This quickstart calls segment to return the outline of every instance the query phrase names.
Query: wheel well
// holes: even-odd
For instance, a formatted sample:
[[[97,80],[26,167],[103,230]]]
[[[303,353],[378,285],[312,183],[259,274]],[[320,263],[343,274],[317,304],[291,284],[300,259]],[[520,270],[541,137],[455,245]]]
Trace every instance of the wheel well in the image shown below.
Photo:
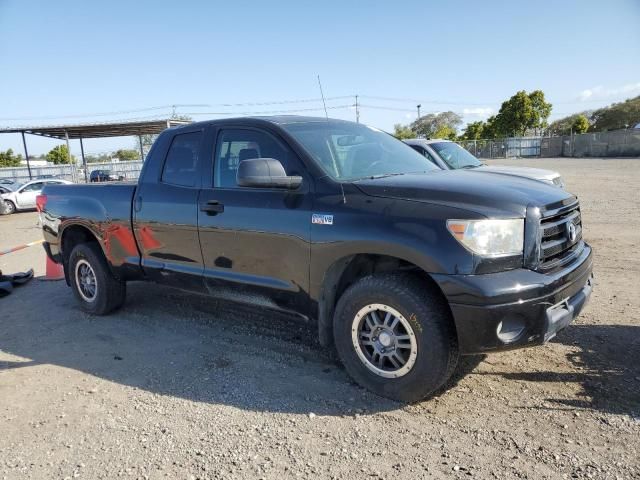
[[[83,226],[75,225],[66,228],[63,233],[61,240],[61,250],[66,280],[69,284],[68,271],[68,266],[70,254],[75,246],[82,243],[99,243],[97,239],[89,229]]]
[[[413,272],[425,282],[426,286],[445,298],[440,288],[427,272],[411,262],[392,256],[372,254],[358,254],[338,260],[330,267],[325,276],[318,311],[319,341],[324,346],[333,345],[333,316],[336,304],[343,292],[359,279],[371,274],[391,272]]]

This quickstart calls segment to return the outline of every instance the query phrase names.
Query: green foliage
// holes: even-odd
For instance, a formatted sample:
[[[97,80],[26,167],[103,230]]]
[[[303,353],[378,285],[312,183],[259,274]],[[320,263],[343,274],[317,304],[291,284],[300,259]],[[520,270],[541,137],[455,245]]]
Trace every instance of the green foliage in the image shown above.
[[[484,132],[486,124],[482,121],[477,121],[475,122],[468,123],[462,136],[462,139],[469,140],[477,140],[486,137],[483,137]]]
[[[68,149],[66,145],[58,145],[48,152],[46,155],[46,160],[55,164],[66,164],[75,163],[75,157],[69,154]]]
[[[8,149],[8,150],[4,152],[0,151],[0,167],[16,167],[20,166],[20,163],[22,159],[22,155],[15,155],[12,149]]]
[[[458,127],[462,124],[462,118],[454,112],[449,111],[436,114],[431,113],[423,116],[416,120],[410,125],[410,129],[414,131],[417,135],[427,138],[436,138],[436,133],[441,132],[449,135],[451,131],[456,132]]]
[[[132,149],[118,149],[113,155],[121,161],[130,161],[139,160],[140,155],[139,151]]]
[[[569,135],[571,131],[583,133],[584,120],[578,120],[581,116],[587,120],[588,130],[593,132],[600,131],[615,130],[633,127],[640,122],[640,96],[622,102],[617,103],[595,110],[586,111],[568,116],[555,121],[549,126],[549,130],[552,134],[561,135]],[[576,128],[577,126],[576,122],[580,122],[580,128]]]
[[[580,113],[571,115],[560,119],[553,122],[549,125],[548,130],[551,134],[556,135],[569,135],[573,130],[573,126],[575,122],[578,117],[582,116],[589,119],[592,113],[587,111]]]
[[[545,101],[544,93],[539,90],[528,93],[524,90],[518,92],[509,99],[503,103],[498,113],[493,121],[496,136],[505,136],[526,135],[528,131],[535,129],[543,128],[547,126],[547,120],[551,112],[552,105]]]
[[[436,138],[452,140],[456,140],[457,136],[456,130],[451,127],[452,126],[446,125],[441,125],[433,134],[433,138]]]
[[[408,126],[400,124],[394,124],[394,136],[399,140],[415,138],[417,136],[415,132]]]
[[[111,154],[105,153],[101,153],[103,154],[95,155],[87,155],[86,154],[85,159],[87,163],[106,163],[111,161]]]
[[[589,121],[586,116],[582,115],[577,115],[572,123],[572,129],[573,133],[580,134],[587,132],[589,128]]]
[[[604,131],[622,129],[632,127],[640,122],[640,96],[619,103],[615,103],[609,106],[594,111],[591,117],[591,126],[590,131]]]

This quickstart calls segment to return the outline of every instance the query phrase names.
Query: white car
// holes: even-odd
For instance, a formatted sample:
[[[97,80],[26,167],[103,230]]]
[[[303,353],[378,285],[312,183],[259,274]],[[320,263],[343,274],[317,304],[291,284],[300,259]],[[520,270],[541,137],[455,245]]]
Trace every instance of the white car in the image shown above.
[[[561,175],[557,172],[549,170],[528,167],[512,166],[486,165],[457,143],[448,140],[438,139],[409,139],[403,141],[436,165],[445,170],[468,169],[476,169],[485,172],[529,178],[562,188],[565,186]]]
[[[36,198],[47,184],[71,184],[72,182],[60,179],[36,179],[21,185],[13,185],[10,187],[14,190],[7,193],[0,194],[0,197],[4,203],[4,213],[9,214],[22,210],[36,209]]]

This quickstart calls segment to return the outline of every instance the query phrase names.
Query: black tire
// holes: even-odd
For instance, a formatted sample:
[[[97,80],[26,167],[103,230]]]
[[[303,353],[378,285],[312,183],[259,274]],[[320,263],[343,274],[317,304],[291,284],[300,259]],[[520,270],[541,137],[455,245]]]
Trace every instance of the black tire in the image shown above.
[[[333,324],[335,345],[339,356],[347,371],[357,383],[378,395],[402,402],[414,402],[422,400],[437,392],[451,376],[457,364],[458,354],[455,332],[449,308],[439,292],[434,292],[433,287],[418,275],[399,273],[392,273],[367,276],[350,286],[340,298],[336,307]],[[385,378],[372,371],[359,356],[352,338],[353,324],[358,313],[372,304],[380,304],[388,306],[400,313],[413,331],[417,349],[413,365],[407,372],[396,378]]]
[[[105,315],[122,306],[126,297],[126,283],[114,277],[98,244],[94,243],[83,243],[75,246],[70,255],[68,269],[71,287],[80,306],[85,312],[97,315]],[[93,272],[96,288],[94,295],[88,300],[82,292],[78,278],[78,263],[85,265],[88,264]]]
[[[1,214],[5,214],[7,215],[15,213],[17,209],[16,208],[15,204],[11,201],[9,200],[5,200],[4,203],[3,208],[0,208],[0,212]]]

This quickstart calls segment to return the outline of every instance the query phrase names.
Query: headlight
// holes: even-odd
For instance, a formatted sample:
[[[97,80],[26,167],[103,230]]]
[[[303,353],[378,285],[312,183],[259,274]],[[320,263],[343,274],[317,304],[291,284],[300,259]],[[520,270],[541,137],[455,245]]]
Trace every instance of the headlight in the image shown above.
[[[447,220],[447,228],[456,239],[467,249],[476,254],[484,256],[500,256],[523,254],[524,230],[524,219],[497,219],[475,220]]]

